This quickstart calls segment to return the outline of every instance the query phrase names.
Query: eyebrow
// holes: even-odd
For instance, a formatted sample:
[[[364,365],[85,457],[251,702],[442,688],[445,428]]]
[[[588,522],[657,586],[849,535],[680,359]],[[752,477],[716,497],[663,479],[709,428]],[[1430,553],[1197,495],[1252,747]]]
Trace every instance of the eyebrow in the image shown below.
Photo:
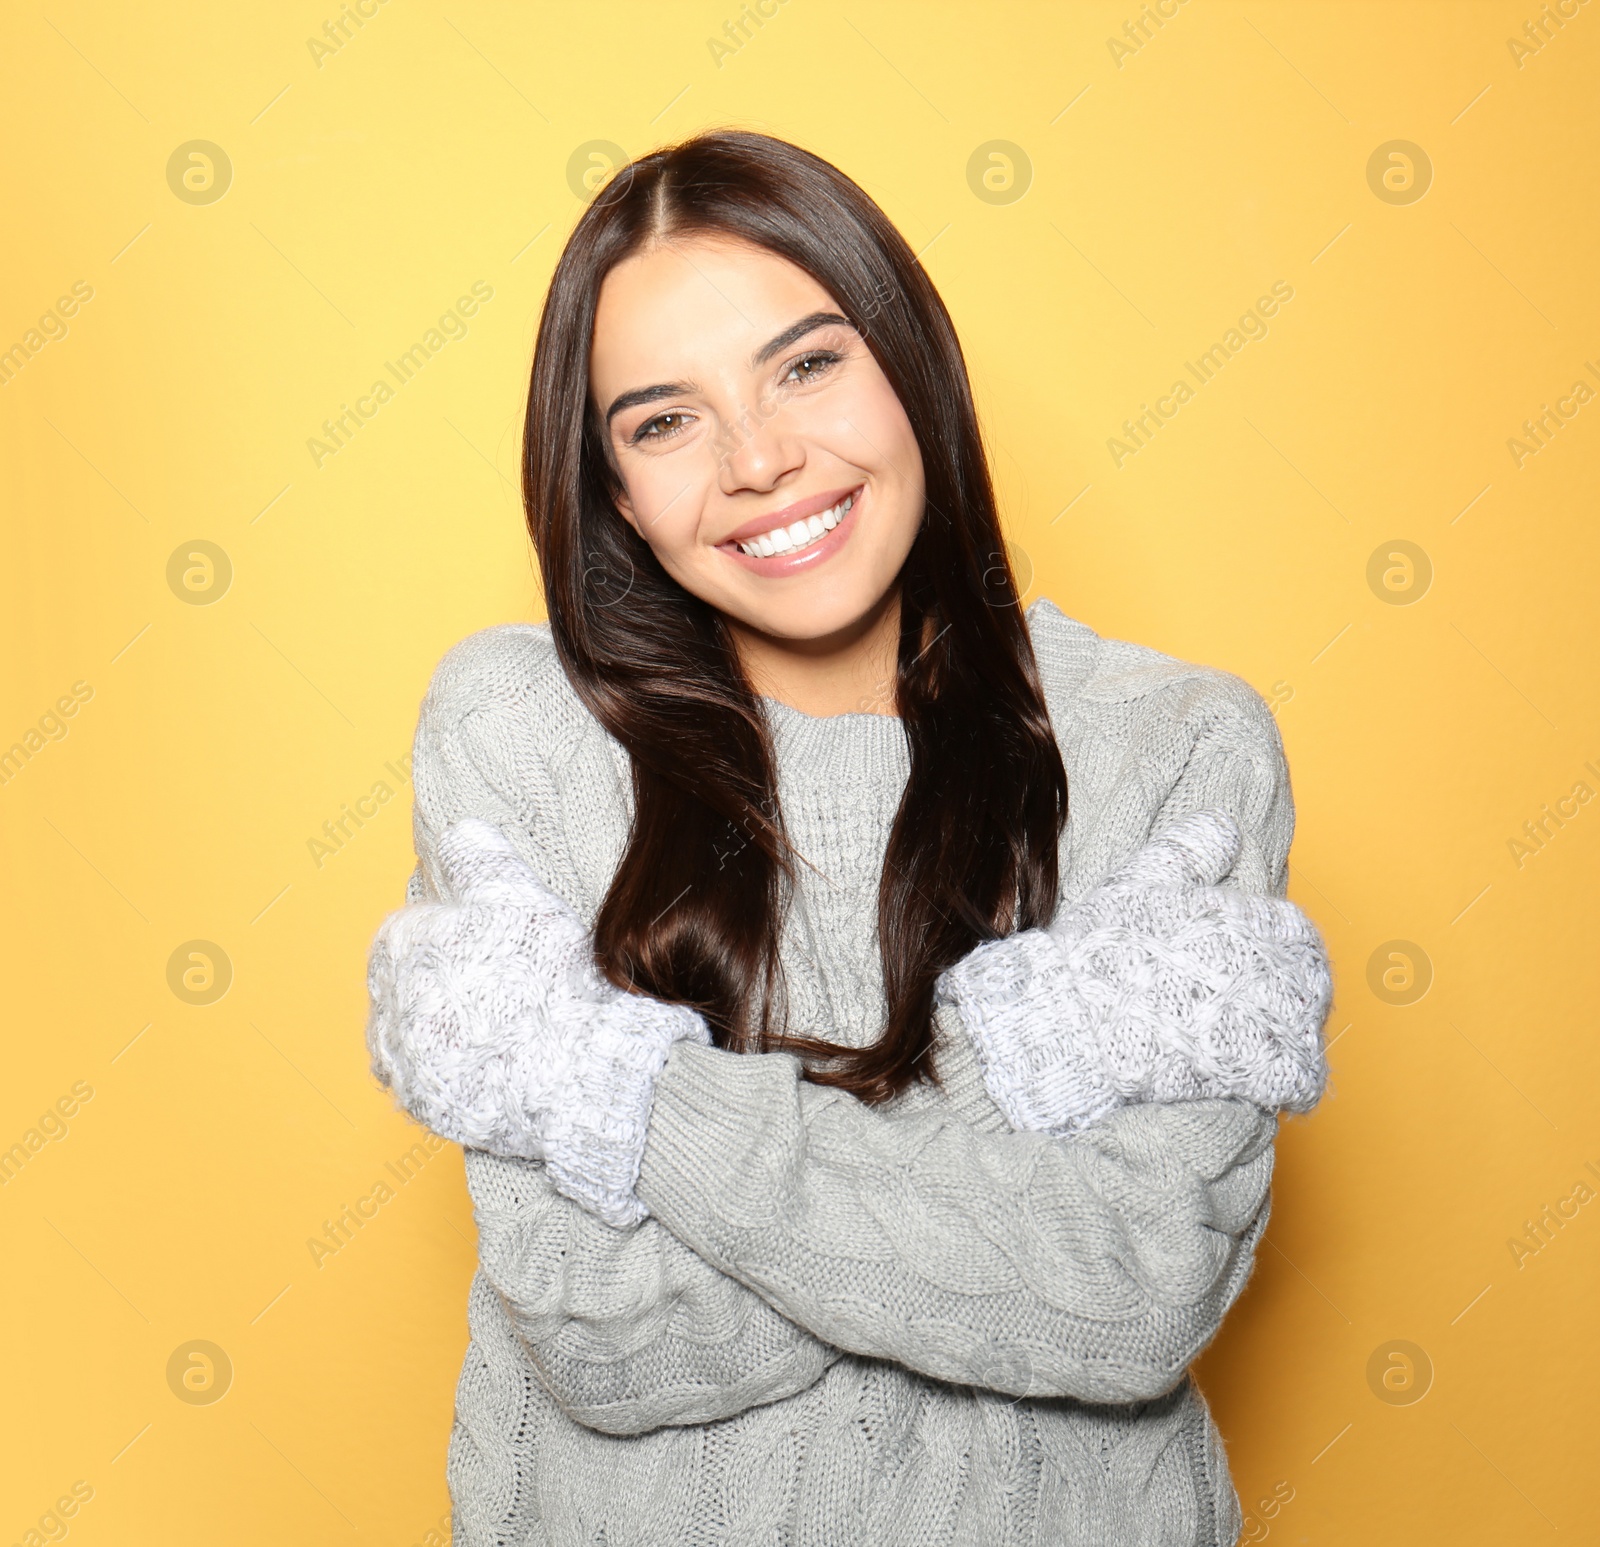
[[[752,366],[763,365],[782,350],[820,327],[839,324],[851,326],[847,318],[836,312],[815,312],[799,320],[767,343],[752,358]]]
[[[621,412],[667,398],[690,394],[694,389],[693,383],[680,382],[659,384],[626,392],[614,399],[605,415],[607,426]]]
[[[752,368],[764,364],[788,346],[824,326],[833,325],[853,326],[844,315],[834,312],[814,312],[794,323],[757,350],[751,359]],[[696,390],[692,382],[662,383],[621,393],[610,405],[604,417],[608,426],[618,413],[668,398],[687,394]]]

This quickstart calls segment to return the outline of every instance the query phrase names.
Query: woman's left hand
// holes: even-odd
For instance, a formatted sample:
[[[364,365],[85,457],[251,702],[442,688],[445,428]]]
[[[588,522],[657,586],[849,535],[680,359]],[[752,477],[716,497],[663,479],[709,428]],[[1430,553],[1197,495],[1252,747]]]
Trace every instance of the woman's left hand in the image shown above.
[[[1218,885],[1237,859],[1241,841],[1238,825],[1224,812],[1204,809],[1179,819],[1158,833],[1116,873],[1043,929],[1026,930],[979,946],[939,978],[938,1000],[955,1005],[976,1046],[988,1091],[1014,1128],[1056,1133],[1076,1131],[1121,1104],[1240,1095],[1269,1110],[1308,1111],[1321,1098],[1328,1076],[1321,1031],[1331,1003],[1332,981],[1325,949],[1312,920],[1288,900]]]

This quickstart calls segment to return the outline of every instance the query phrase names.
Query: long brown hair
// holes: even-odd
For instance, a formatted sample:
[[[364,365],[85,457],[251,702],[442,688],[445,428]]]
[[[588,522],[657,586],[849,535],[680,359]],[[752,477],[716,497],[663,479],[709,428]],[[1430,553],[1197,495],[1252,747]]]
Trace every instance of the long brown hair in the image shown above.
[[[522,495],[543,578],[552,637],[575,692],[632,759],[635,820],[594,929],[596,962],[612,983],[700,1009],[718,1045],[743,1052],[781,1048],[820,1060],[807,1075],[878,1103],[920,1077],[935,1080],[932,1016],[935,978],[980,941],[1048,922],[1058,898],[1057,847],[1067,811],[1067,785],[1001,532],[963,356],[946,309],[909,246],[868,194],[828,162],[787,142],[750,132],[720,131],[654,152],[622,168],[581,217],[555,270],[538,331],[525,429]],[[853,1050],[773,1024],[782,913],[797,871],[778,807],[770,730],[720,614],[669,577],[613,503],[620,487],[589,387],[588,363],[599,290],[610,268],[658,238],[694,234],[740,239],[782,256],[815,278],[859,332],[905,408],[924,462],[926,514],[900,576],[901,622],[895,702],[909,746],[909,776],[887,846],[877,914],[888,1022],[875,1045]]]

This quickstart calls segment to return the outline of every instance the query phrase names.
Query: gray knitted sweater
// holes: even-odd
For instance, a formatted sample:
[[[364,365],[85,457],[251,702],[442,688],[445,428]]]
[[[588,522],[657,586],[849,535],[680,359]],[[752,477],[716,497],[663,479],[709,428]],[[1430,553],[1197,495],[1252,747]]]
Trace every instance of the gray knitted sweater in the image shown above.
[[[969,1041],[950,1007],[937,1015],[939,1086],[918,1085],[877,1109],[801,1079],[800,1060],[676,1043],[657,1086],[637,1192],[652,1217],[616,1230],[553,1189],[540,1164],[468,1149],[465,1164],[481,1241],[448,1463],[457,1547],[688,1547],[693,1544],[1033,1547],[1233,1547],[1242,1522],[1222,1443],[1188,1369],[1244,1286],[1268,1218],[1276,1117],[1236,1098],[1124,1107],[1070,1138],[1012,1131],[988,1095]],[[1233,884],[1282,896],[1294,817],[1280,740],[1263,699],[1238,677],[1099,636],[1042,599],[1026,613],[1070,787],[1070,818],[1061,843],[1062,906],[1084,896],[1165,821],[1204,806],[1228,810],[1245,833]],[[407,901],[439,896],[435,844],[448,823],[473,815],[497,824],[544,881],[592,924],[626,839],[632,805],[628,758],[576,699],[544,626],[503,625],[469,637],[446,654],[424,702],[415,745],[417,867]],[[769,699],[785,825],[810,868],[786,919],[782,956],[790,1026],[859,1046],[875,1038],[885,1013],[875,929],[883,852],[909,767],[900,721],[867,713],[814,718]]]

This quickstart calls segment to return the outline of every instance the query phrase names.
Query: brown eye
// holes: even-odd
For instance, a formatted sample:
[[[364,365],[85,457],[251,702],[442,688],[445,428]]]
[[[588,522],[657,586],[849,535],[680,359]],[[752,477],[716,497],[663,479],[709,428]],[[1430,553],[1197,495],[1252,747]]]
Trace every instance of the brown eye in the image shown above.
[[[820,378],[837,361],[838,356],[830,351],[823,351],[800,357],[790,368],[793,381],[806,382]]]
[[[682,430],[688,416],[680,412],[668,412],[657,416],[641,425],[632,438],[635,443],[645,439],[662,439],[669,438]]]

